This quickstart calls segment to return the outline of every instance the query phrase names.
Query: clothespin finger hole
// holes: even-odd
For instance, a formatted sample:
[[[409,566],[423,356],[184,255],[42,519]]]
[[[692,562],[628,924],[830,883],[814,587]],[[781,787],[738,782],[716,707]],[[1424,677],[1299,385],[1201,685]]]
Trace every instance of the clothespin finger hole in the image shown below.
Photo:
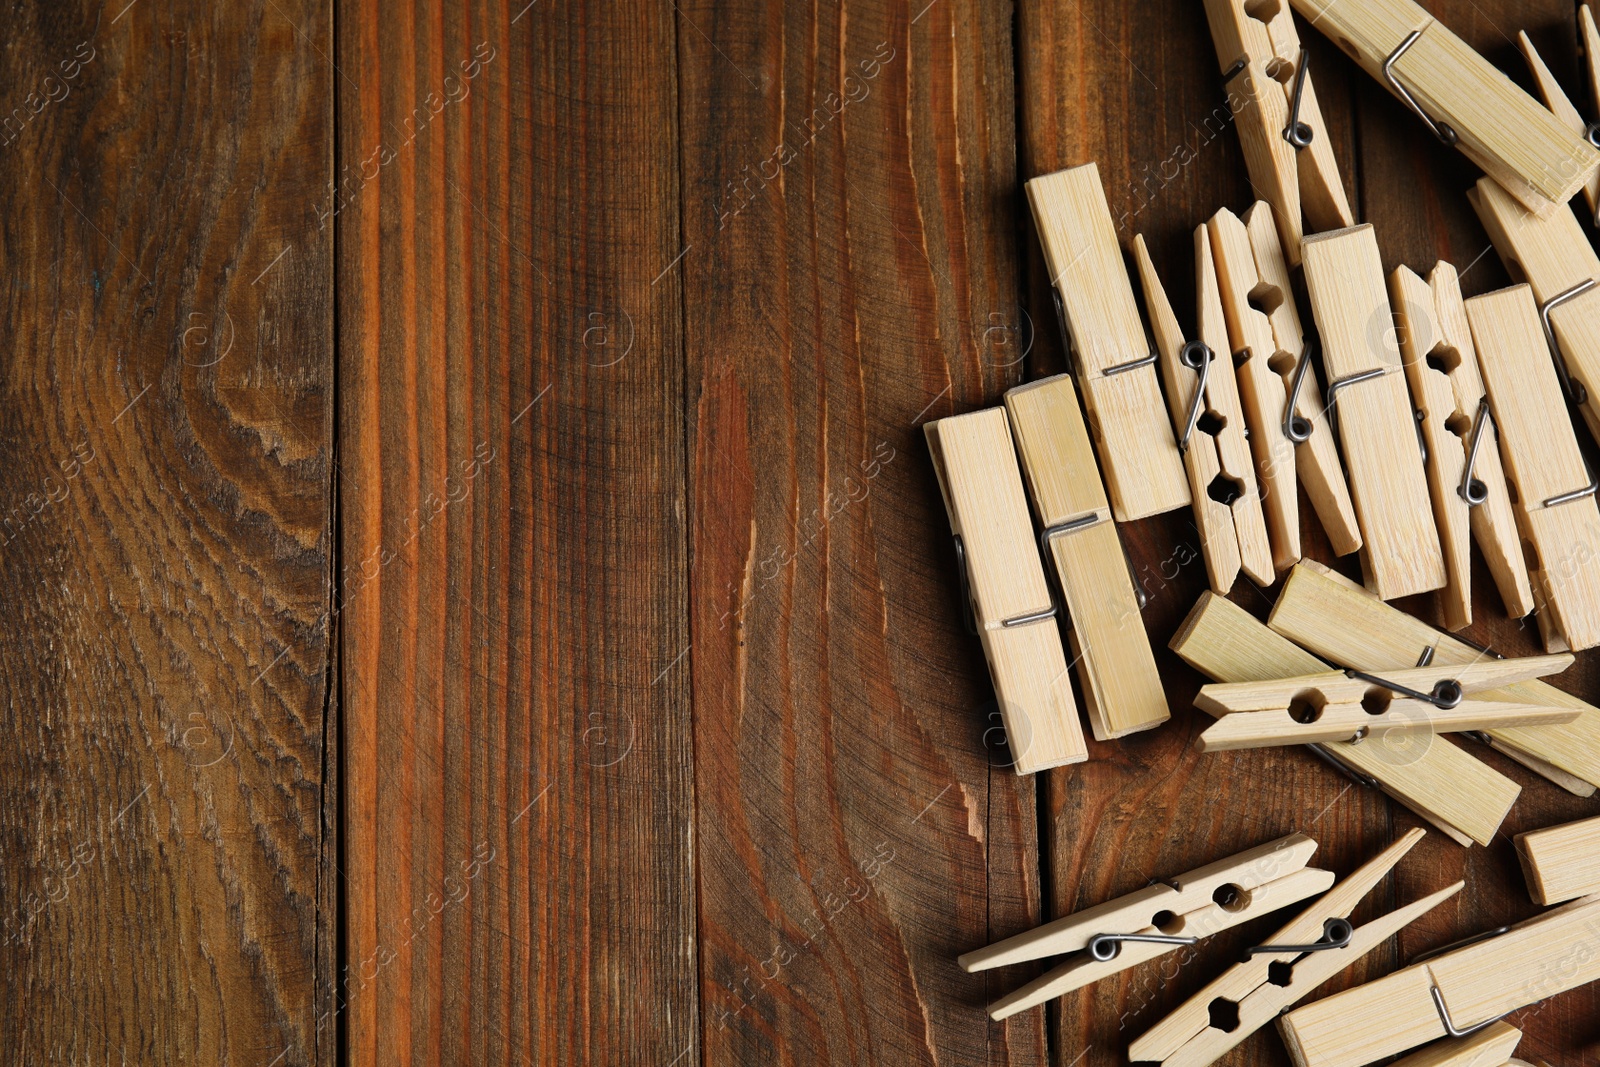
[[[1181,925],[1174,912],[1166,909],[1157,913],[1152,917],[1150,925],[1166,934],[1175,934]]]
[[[1218,436],[1227,425],[1227,418],[1208,407],[1199,417],[1196,423],[1196,429],[1214,437]]]
[[[1214,902],[1225,911],[1232,912],[1238,912],[1244,910],[1250,903],[1250,895],[1248,891],[1233,883],[1228,883],[1217,888],[1212,895]]]
[[[1230,1033],[1237,1030],[1241,1023],[1238,1003],[1225,997],[1217,997],[1211,1001],[1208,1011],[1210,1027],[1220,1031]]]
[[[1361,699],[1361,705],[1366,712],[1371,715],[1381,715],[1388,711],[1393,701],[1393,694],[1389,691],[1380,687],[1370,687]]]
[[[1290,716],[1297,724],[1308,725],[1314,723],[1320,719],[1327,702],[1325,696],[1317,690],[1303,690],[1295,695],[1290,701],[1287,709]]]

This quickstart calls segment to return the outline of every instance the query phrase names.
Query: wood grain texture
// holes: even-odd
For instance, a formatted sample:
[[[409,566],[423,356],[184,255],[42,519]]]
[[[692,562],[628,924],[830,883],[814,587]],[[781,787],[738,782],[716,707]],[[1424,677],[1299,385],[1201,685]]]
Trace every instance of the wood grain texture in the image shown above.
[[[340,241],[344,688],[348,700],[346,776],[347,971],[341,991],[351,1064],[670,1062],[696,1042],[692,791],[688,694],[680,278],[664,269],[679,254],[675,20],[670,6],[648,3],[441,4],[340,5]]]
[[[1034,784],[1011,770],[978,643],[963,630],[948,528],[918,425],[994,402],[1020,379],[1027,331],[1017,308],[1017,238],[1023,223],[1015,168],[1009,12],[974,0],[930,4],[731,5],[695,0],[679,4],[687,347],[691,414],[694,677],[704,1063],[1035,1063],[1044,1059],[1043,1028],[1038,1017],[991,1025],[985,1005],[1015,982],[962,975],[954,957],[1038,919]]]
[[[0,374],[0,642],[5,645],[0,752],[0,1061],[7,1063],[333,1063],[333,1031],[318,1027],[319,991],[331,988],[333,918],[323,819],[329,743],[332,351],[331,238],[310,212],[327,179],[332,145],[330,73],[316,52],[329,41],[328,10],[312,2],[111,6],[69,3],[12,12],[0,74],[4,290],[7,337]]]

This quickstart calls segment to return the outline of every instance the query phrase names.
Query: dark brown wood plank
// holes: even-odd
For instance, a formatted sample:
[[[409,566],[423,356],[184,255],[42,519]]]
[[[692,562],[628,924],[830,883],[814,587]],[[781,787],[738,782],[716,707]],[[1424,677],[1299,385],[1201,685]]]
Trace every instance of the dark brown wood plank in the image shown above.
[[[1424,273],[1440,257],[1456,263],[1468,296],[1510,285],[1507,273],[1464,195],[1480,173],[1456,151],[1436,143],[1409,112],[1373,81],[1363,77],[1358,98],[1365,205],[1388,270],[1401,261]],[[1459,878],[1467,880],[1467,890],[1402,934],[1402,951],[1409,956],[1460,937],[1532,915],[1541,910],[1529,898],[1511,840],[1517,833],[1596,814],[1600,800],[1576,798],[1497,755],[1485,755],[1486,760],[1525,786],[1492,848],[1465,850],[1442,848],[1429,852],[1427,861],[1401,869],[1395,885],[1403,898]],[[1515,37],[1524,29],[1580,108],[1590,108],[1587,86],[1579,82],[1575,5],[1566,0],[1454,0],[1426,4],[1437,17],[1525,88],[1534,89]],[[1517,1056],[1560,1062],[1587,1062],[1600,1035],[1600,988],[1580,989],[1514,1014],[1509,1020],[1525,1032]],[[1507,656],[1543,652],[1534,621],[1508,619],[1479,553],[1474,549],[1474,624],[1464,635]],[[1592,653],[1586,653],[1555,683],[1592,701],[1600,701],[1600,668]],[[1406,603],[1407,610],[1438,622],[1437,607],[1425,596]],[[1588,437],[1580,420],[1575,420],[1580,438]]]
[[[680,275],[665,270],[679,252],[674,14],[653,2],[380,5],[352,0],[339,6],[341,327],[344,691],[348,701],[346,778],[347,974],[344,997],[351,1063],[673,1063],[697,1038],[691,755],[688,693]]]
[[[989,984],[956,969],[954,956],[1038,919],[1034,784],[1011,773],[979,648],[961,629],[948,529],[918,424],[996,400],[1019,376],[1032,331],[1019,313],[1010,18],[1005,8],[969,0],[906,4],[743,5],[697,0],[680,4],[687,347],[692,423],[693,639],[705,1063],[1039,1063],[1045,1050],[1039,1018],[993,1027],[984,1018]]]
[[[332,345],[331,234],[312,213],[329,177],[332,142],[328,9],[300,0],[215,5],[179,1],[157,5],[63,3],[13,11],[0,70],[0,204],[7,343],[0,358],[0,663],[0,866],[0,1058],[9,1063],[206,1063],[243,1065],[332,1063],[332,1031],[318,1029],[318,985],[330,986],[332,916],[323,858],[330,630]]]
[[[1137,579],[1150,599],[1144,614],[1173,708],[1173,722],[1159,730],[1092,747],[1090,763],[1048,774],[1045,839],[1052,889],[1050,915],[1068,914],[1298,829],[1321,842],[1316,864],[1346,873],[1388,840],[1394,818],[1385,800],[1351,785],[1304,752],[1269,749],[1199,756],[1193,739],[1209,720],[1190,706],[1201,678],[1166,649],[1167,642],[1207,582],[1197,530],[1187,509],[1120,527]],[[1142,232],[1185,325],[1194,323],[1193,230],[1223,206],[1242,213],[1254,200],[1202,5],[1196,3],[1125,4],[1084,0],[1026,0],[1018,5],[1020,136],[1024,178],[1091,161],[1097,162],[1124,249]],[[1267,918],[1062,998],[1050,1010],[1056,1064],[1100,1065],[1126,1062],[1126,1046],[1273,929],[1277,920]],[[1348,66],[1314,31],[1301,30],[1348,191],[1354,192],[1355,140]],[[1028,226],[1030,309],[1042,328],[1036,374],[1063,368],[1046,272]],[[1288,1060],[1270,1027],[1229,1056],[1234,1064],[1282,1064]],[[1326,538],[1301,493],[1303,542],[1308,553],[1330,560]],[[1240,577],[1233,598],[1264,618],[1271,597]],[[1391,956],[1380,949],[1350,971],[1358,979],[1383,973]]]

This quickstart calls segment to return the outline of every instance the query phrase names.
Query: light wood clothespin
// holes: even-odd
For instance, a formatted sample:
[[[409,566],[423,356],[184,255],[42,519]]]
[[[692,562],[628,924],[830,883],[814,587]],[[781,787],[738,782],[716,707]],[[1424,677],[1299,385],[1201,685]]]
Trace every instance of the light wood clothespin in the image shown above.
[[[1253,187],[1266,193],[1284,247],[1297,266],[1301,239],[1306,229],[1327,230],[1351,226],[1355,221],[1339,174],[1332,147],[1291,12],[1287,5],[1262,5],[1244,0],[1206,0],[1205,8]],[[1244,103],[1234,104],[1236,93]]]
[[[1461,881],[1356,927],[1348,919],[1355,907],[1427,832],[1416,827],[1338,884],[1261,945],[1246,950],[1245,960],[1229,969],[1129,1046],[1128,1057],[1131,1062],[1155,1062],[1167,1067],[1207,1067],[1316,988],[1465,886]]]
[[[1291,0],[1294,7],[1412,110],[1441,141],[1455,146],[1537,215],[1546,215],[1567,202],[1600,166],[1600,152],[1565,125],[1413,0]]]
[[[1522,788],[1517,783],[1451,743],[1402,746],[1337,741],[1326,745],[1306,745],[1307,750],[1332,764],[1358,784],[1382,790],[1462,846],[1491,843]],[[1204,591],[1170,643],[1172,650],[1201,673],[1217,682],[1251,682],[1325,671],[1327,664],[1261,623],[1239,605]]]
[[[1053,563],[1070,619],[1069,633],[1091,727],[1097,740],[1107,740],[1157,726],[1171,716],[1141,613],[1141,605],[1094,460],[1071,377],[1061,375],[1012,389],[1004,396],[1022,465],[1041,527],[1040,547]]]
[[[1352,669],[1261,682],[1215,683],[1201,688],[1194,705],[1219,719],[1198,739],[1201,752],[1337,741],[1360,742],[1374,734],[1385,744],[1405,742],[1410,735],[1572,722],[1579,710],[1518,702],[1464,699],[1467,695],[1561,672],[1573,663],[1570,653],[1520,659],[1490,659],[1467,665],[1385,670],[1382,676]]]
[[[1442,1037],[1457,1035],[1600,977],[1600,897],[1592,897],[1556,909],[1507,930],[1425,958],[1404,969],[1292,1011],[1279,1020],[1280,1030],[1296,1067],[1358,1067]]]
[[[1600,124],[1585,124],[1580,114],[1538,53],[1526,31],[1518,31],[1518,42],[1543,101],[1557,119],[1570,131],[1584,137],[1593,145],[1600,134]],[[1593,104],[1600,113],[1600,37],[1588,4],[1579,4],[1579,23],[1583,54]],[[1600,222],[1600,171],[1595,171],[1582,188],[1591,219]]]
[[[1380,670],[1413,666],[1419,661],[1448,666],[1478,662],[1489,654],[1384,603],[1358,584],[1314,561],[1304,561],[1290,572],[1267,622],[1274,630],[1317,655],[1342,666],[1361,664]],[[1600,780],[1600,709],[1545,682],[1531,681],[1508,686],[1494,694],[1494,698],[1547,704],[1579,709],[1579,717],[1564,725],[1492,730],[1486,736],[1493,747],[1578,796],[1593,795]]]
[[[1207,223],[1229,343],[1235,355],[1241,397],[1259,478],[1265,489],[1263,504],[1277,571],[1283,571],[1301,557],[1297,471],[1338,555],[1357,550],[1362,544],[1355,513],[1322,403],[1321,389],[1305,343],[1286,267],[1268,206],[1258,202],[1242,221],[1224,208]]]
[[[990,1016],[996,1021],[1089,984],[1095,981],[1326,890],[1334,881],[1333,873],[1306,866],[1318,843],[1302,834],[1293,834],[1130,894],[961,956],[957,963],[968,973],[1073,952],[1076,957],[990,1005]]]
[[[1512,278],[1528,282],[1538,303],[1540,321],[1567,399],[1578,406],[1592,434],[1600,439],[1600,396],[1590,386],[1600,389],[1600,260],[1574,213],[1565,210],[1540,219],[1525,210],[1492,180],[1483,177],[1467,195]]]
[[[1224,325],[1206,231],[1203,226],[1196,231],[1197,339],[1186,343],[1141,235],[1135,236],[1135,255],[1170,409],[1189,479],[1195,519],[1212,590],[1226,594],[1241,568],[1257,585],[1271,585],[1276,574]]]
[[[1502,1067],[1522,1065],[1523,1061],[1511,1057],[1522,1035],[1521,1031],[1502,1021],[1498,1021],[1469,1035],[1457,1037],[1446,1037],[1394,1062],[1390,1067]]]
[[[1363,225],[1306,238],[1304,245],[1304,271],[1316,322],[1321,333],[1324,365],[1329,377],[1329,406],[1343,444],[1350,486],[1363,537],[1362,557],[1369,587],[1384,600],[1443,587],[1446,577],[1438,533],[1434,524],[1423,461],[1421,437],[1409,401],[1373,227]]]
[[[1524,833],[1514,839],[1531,897],[1541,905],[1550,905],[1600,893],[1600,816]]]
[[[1466,308],[1493,415],[1500,436],[1507,477],[1516,494],[1515,516],[1529,555],[1530,576],[1535,589],[1540,626],[1549,650],[1590,648],[1600,644],[1600,513],[1595,498],[1597,484],[1583,459],[1543,337],[1531,289],[1525,284],[1467,299]]]
[[[1470,534],[1476,538],[1510,616],[1518,619],[1532,612],[1535,604],[1499,453],[1498,436],[1489,412],[1456,272],[1453,266],[1440,260],[1425,280],[1401,264],[1389,276],[1390,299],[1399,322],[1400,348],[1413,403],[1422,416],[1421,426],[1427,447],[1426,470],[1448,581],[1439,594],[1446,628],[1455,631],[1472,624]]]
[[[968,625],[982,640],[1002,720],[1018,773],[1028,773],[1088,758],[1055,617],[1056,611],[1039,558],[1005,410],[995,408],[928,422],[924,428],[955,541]]]
[[[1128,521],[1188,506],[1191,500],[1183,464],[1165,409],[1154,366],[1157,356],[1151,349],[1139,314],[1096,165],[1091,163],[1031,179],[1025,186],[1052,282],[1069,359],[1073,359],[1116,520]]]

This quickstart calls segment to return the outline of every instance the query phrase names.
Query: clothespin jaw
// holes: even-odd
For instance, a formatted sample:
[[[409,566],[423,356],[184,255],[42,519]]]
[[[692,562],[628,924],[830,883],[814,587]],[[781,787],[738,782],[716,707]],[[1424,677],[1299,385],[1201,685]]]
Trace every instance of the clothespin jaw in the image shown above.
[[[1550,905],[1600,893],[1600,818],[1592,818],[1520,834],[1514,840],[1532,899],[1543,905]]]
[[[1188,506],[1191,502],[1187,479],[1157,381],[1155,353],[1151,351],[1133,294],[1096,165],[1091,163],[1031,179],[1026,189],[1061,314],[1068,347],[1098,449],[1115,518],[1124,522]]]
[[[1055,570],[1072,628],[1069,632],[1091,726],[1097,740],[1108,740],[1158,726],[1171,716],[1141,613],[1142,599],[1132,577],[1097,470],[1071,376],[1061,375],[1011,389],[1004,401],[1041,528],[1040,546]]]
[[[1304,245],[1305,278],[1322,339],[1324,365],[1331,379],[1327,394],[1343,446],[1350,489],[1363,536],[1363,553],[1369,587],[1385,600],[1440,588],[1447,581],[1439,537],[1434,523],[1417,424],[1410,406],[1373,227],[1367,224],[1306,238]]]
[[[1506,191],[1489,178],[1483,178],[1466,194],[1511,276],[1528,281],[1537,302],[1540,321],[1566,398],[1580,409],[1593,435],[1600,438],[1600,260],[1574,213],[1566,210],[1541,218],[1523,209]]]
[[[1407,379],[1427,447],[1426,471],[1448,579],[1440,594],[1445,627],[1453,631],[1471,624],[1470,537],[1477,540],[1511,617],[1522,617],[1534,611],[1533,596],[1499,453],[1498,434],[1491,419],[1455,268],[1440,260],[1425,281],[1403,264],[1389,274],[1390,297],[1398,320],[1400,347]]]
[[[1544,103],[1562,125],[1593,143],[1591,127],[1585,124],[1578,110],[1572,103],[1558,81],[1539,55],[1531,39],[1525,31],[1518,31],[1518,43]],[[1600,169],[1585,182],[1582,189],[1591,220],[1600,217]],[[1587,14],[1588,5],[1580,5],[1580,26],[1587,17],[1586,40],[1593,27],[1593,18]],[[1589,65],[1592,80],[1595,68],[1592,58]]]
[[[1530,570],[1548,647],[1578,650],[1600,645],[1600,514],[1595,501],[1596,483],[1584,460],[1564,404],[1557,376],[1549,361],[1531,288],[1525,284],[1470,299],[1465,303],[1496,426],[1500,432],[1507,476],[1516,493],[1518,526],[1531,552]]]
[[[1571,130],[1413,0],[1290,0],[1296,10],[1331,39],[1415,113],[1440,141],[1454,145],[1537,215],[1548,215],[1567,202],[1600,167],[1600,153],[1581,135]]]
[[[1577,709],[1514,702],[1467,700],[1465,695],[1557,673],[1573,662],[1568,654],[1513,660],[1493,660],[1452,668],[1428,667],[1384,672],[1384,676],[1353,670],[1263,682],[1206,685],[1196,698],[1196,706],[1220,718],[1200,736],[1201,751],[1340,741],[1359,742],[1376,733],[1388,743],[1411,735],[1567,723],[1578,717]]]
[[[1489,936],[1428,957],[1394,973],[1291,1011],[1279,1020],[1279,1028],[1296,1067],[1359,1067],[1443,1037],[1468,1034],[1518,1009],[1600,978],[1600,898],[1590,896]]]
[[[1413,811],[1463,847],[1491,843],[1520,792],[1520,786],[1454,744],[1422,744],[1403,747],[1338,741],[1307,748],[1359,784],[1379,789]],[[1218,682],[1258,682],[1325,671],[1327,664],[1264,625],[1232,601],[1204,592],[1169,644],[1173,651],[1202,674]]]
[[[1129,1061],[1162,1063],[1165,1067],[1207,1067],[1315,988],[1464,887],[1462,881],[1355,928],[1348,919],[1355,907],[1426,833],[1415,828],[1334,887],[1261,945],[1248,950],[1244,960],[1225,972],[1129,1046]],[[1213,1024],[1213,1010],[1231,1008],[1237,1022],[1227,1030]]]
[[[1488,654],[1380,601],[1363,587],[1313,561],[1304,561],[1289,572],[1267,624],[1283,636],[1328,661],[1348,667],[1356,664],[1377,671],[1411,667],[1426,653],[1435,667],[1477,663]],[[1580,715],[1568,724],[1489,731],[1492,745],[1579,796],[1591,795],[1600,781],[1600,709],[1541,680],[1511,685],[1495,693],[1494,698],[1577,708]]]
[[[1289,7],[1280,4],[1264,18],[1243,0],[1206,0],[1206,10],[1253,188],[1264,191],[1284,246],[1290,252],[1292,265],[1298,265],[1300,243],[1307,225],[1313,231],[1340,228],[1354,223],[1304,52]]]
[[[1305,866],[1318,845],[1303,834],[1294,834],[1046,925],[960,957],[958,963],[968,973],[1065,953],[1079,955],[991,1005],[991,1018],[1000,1019],[1180,947],[1323,891],[1333,882],[1332,873]]]
[[[1458,1037],[1446,1037],[1394,1062],[1390,1067],[1517,1067],[1525,1062],[1511,1057],[1522,1035],[1521,1031],[1502,1021],[1498,1021],[1473,1033]]]
[[[957,565],[971,624],[982,641],[1007,738],[1019,774],[1087,759],[1056,619],[1056,610],[1039,560],[1005,410],[991,409],[929,422],[923,426],[957,547]]]
[[[1260,586],[1275,580],[1270,547],[1225,332],[1204,226],[1196,231],[1199,333],[1195,340],[1186,342],[1141,235],[1135,237],[1135,256],[1172,418],[1189,479],[1195,519],[1212,588],[1226,594],[1241,568]]]

